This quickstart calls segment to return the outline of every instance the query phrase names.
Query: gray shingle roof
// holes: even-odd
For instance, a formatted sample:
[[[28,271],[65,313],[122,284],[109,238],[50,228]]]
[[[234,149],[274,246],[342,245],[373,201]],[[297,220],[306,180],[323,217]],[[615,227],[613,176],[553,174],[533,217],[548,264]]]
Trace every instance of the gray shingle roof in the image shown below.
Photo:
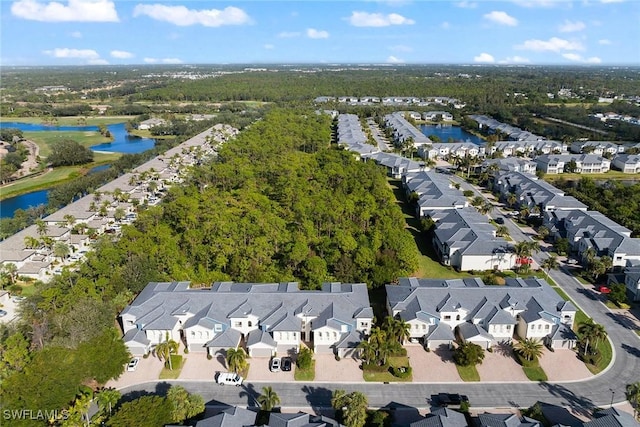
[[[237,348],[240,342],[241,338],[241,333],[235,329],[229,328],[221,333],[216,335],[215,337],[205,344],[205,347],[228,348]]]

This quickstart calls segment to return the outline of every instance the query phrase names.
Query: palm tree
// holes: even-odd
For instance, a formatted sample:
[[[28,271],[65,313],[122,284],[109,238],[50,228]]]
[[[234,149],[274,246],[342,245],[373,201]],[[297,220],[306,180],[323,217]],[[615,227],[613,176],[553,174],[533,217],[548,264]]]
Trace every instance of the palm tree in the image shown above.
[[[507,203],[510,207],[514,207],[516,204],[518,200],[517,196],[513,193],[509,193],[506,199]]]
[[[537,231],[538,235],[541,240],[545,240],[549,235],[550,233],[549,227],[548,229],[546,226],[540,226]]]
[[[531,338],[526,338],[526,339],[519,341],[514,345],[514,349],[520,354],[528,361],[537,360],[542,354],[543,349],[543,345],[541,341],[537,339]]]
[[[172,369],[172,365],[171,356],[173,353],[177,353],[179,346],[177,342],[169,338],[169,334],[167,332],[165,341],[156,345],[154,351],[159,360],[163,360],[168,363],[170,371]]]
[[[638,414],[638,408],[640,405],[640,381],[635,383],[627,385],[626,388],[626,395],[627,399],[633,408],[634,410],[634,418],[637,418]]]
[[[556,256],[550,256],[544,260],[541,264],[541,267],[546,270],[547,281],[549,278],[549,273],[551,269],[556,269],[559,267],[559,263]]]
[[[226,353],[226,358],[227,364],[229,369],[236,373],[246,368],[246,354],[242,348],[229,348]]]
[[[368,341],[363,340],[359,343],[357,347],[360,352],[360,357],[362,361],[366,364],[370,364],[375,357],[377,352],[375,347]]]
[[[68,228],[70,228],[75,224],[76,218],[75,216],[70,214],[66,214],[63,218],[65,223]]]
[[[583,259],[587,260],[587,264],[591,264],[594,260],[596,257],[597,253],[595,249],[591,247],[588,247],[582,254]]]
[[[35,249],[39,247],[40,247],[40,240],[32,236],[26,236],[24,239],[24,244],[27,249]]]
[[[35,222],[36,228],[37,226],[37,231],[38,235],[42,237],[46,235],[48,231],[48,226],[46,222],[41,219],[37,219]]]
[[[494,207],[489,201],[487,201],[482,204],[482,205],[478,207],[478,211],[482,214],[485,215],[493,211]]]
[[[262,388],[262,394],[257,398],[257,402],[261,405],[261,409],[265,411],[271,411],[276,405],[280,404],[280,399],[276,392],[272,388],[271,386],[267,386]]]
[[[481,196],[476,196],[472,199],[471,204],[472,206],[477,207],[481,206],[483,204],[484,200],[485,199]]]
[[[5,262],[7,263],[3,263],[2,267],[0,269],[0,274],[3,276],[7,277],[9,280],[9,284],[14,284],[17,279],[18,273],[18,268],[15,263]]]
[[[578,328],[578,333],[580,334],[581,338],[585,340],[584,354],[588,354],[589,346],[590,343],[594,343],[595,347],[601,339],[605,339],[607,335],[605,328],[601,325],[596,323],[591,319],[588,320],[580,324]]]
[[[496,228],[496,236],[501,237],[509,236],[509,232],[508,228],[504,225],[501,225]]]
[[[395,325],[394,327],[396,332],[395,333],[397,339],[400,344],[402,344],[411,337],[411,325],[405,321],[401,319],[396,319]]]
[[[53,251],[54,256],[61,259],[59,260],[61,260],[65,258],[70,254],[70,249],[69,247],[66,243],[59,241],[54,244]]]
[[[363,393],[355,391],[349,395],[349,401],[343,413],[343,419],[346,427],[362,427],[366,424],[368,403],[366,397]]]
[[[121,397],[121,393],[117,390],[113,388],[103,388],[96,397],[96,401],[101,411],[104,412],[108,411],[108,414],[111,415],[113,407],[117,404]]]

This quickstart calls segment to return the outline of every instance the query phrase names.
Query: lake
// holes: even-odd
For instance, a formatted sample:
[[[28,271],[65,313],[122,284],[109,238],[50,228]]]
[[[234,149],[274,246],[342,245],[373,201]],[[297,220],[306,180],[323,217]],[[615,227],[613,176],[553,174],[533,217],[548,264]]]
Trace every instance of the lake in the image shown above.
[[[90,147],[93,151],[115,152],[132,154],[139,153],[152,149],[155,145],[155,139],[149,138],[143,138],[130,135],[126,129],[125,123],[119,123],[106,126],[113,138],[111,142],[95,145]],[[25,131],[98,131],[98,126],[49,126],[42,124],[11,122],[0,122],[0,128],[16,128]]]
[[[155,145],[155,140],[150,138],[142,138],[134,136],[128,134],[124,123],[119,123],[106,126],[112,136],[113,141],[106,143],[95,145],[90,147],[93,151],[114,152],[131,154],[140,153],[152,149]],[[21,195],[6,199],[0,202],[0,218],[14,217],[15,210],[20,209],[25,209],[42,204],[46,204],[48,199],[48,190],[41,190]],[[98,126],[50,126],[42,124],[14,122],[0,122],[0,128],[15,128],[25,131],[35,132],[58,131],[77,131],[81,132],[90,131],[99,131]],[[93,173],[107,169],[110,165],[102,165],[91,169],[88,173]]]
[[[485,141],[483,139],[466,131],[459,126],[447,125],[420,125],[420,129],[423,134],[427,136],[438,136],[442,142],[448,142],[449,138],[451,138],[456,142],[471,142],[478,145]]]
[[[49,190],[39,190],[33,192],[9,198],[0,201],[0,218],[12,218],[17,209],[21,209],[25,210],[30,207],[34,207],[48,202],[48,194]]]

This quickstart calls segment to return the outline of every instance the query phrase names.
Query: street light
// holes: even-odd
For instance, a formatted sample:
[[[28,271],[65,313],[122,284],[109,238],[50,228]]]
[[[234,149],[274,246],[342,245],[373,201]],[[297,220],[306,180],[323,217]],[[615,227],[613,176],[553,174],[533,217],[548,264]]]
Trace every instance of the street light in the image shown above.
[[[612,394],[611,399],[610,407],[614,406],[613,405],[613,403],[615,392],[614,390],[610,388],[609,391],[611,391]]]

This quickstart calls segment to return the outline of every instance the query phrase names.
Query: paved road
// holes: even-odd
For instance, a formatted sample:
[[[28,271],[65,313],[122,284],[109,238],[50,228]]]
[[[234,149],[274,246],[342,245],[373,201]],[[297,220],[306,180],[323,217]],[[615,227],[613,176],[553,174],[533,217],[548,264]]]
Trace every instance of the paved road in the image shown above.
[[[597,406],[606,407],[612,402],[621,402],[625,400],[624,390],[626,385],[640,380],[640,338],[611,312],[563,268],[550,273],[551,278],[572,298],[581,309],[606,328],[615,352],[614,362],[607,370],[595,377],[582,381],[559,383],[497,383],[401,384],[359,383],[355,384],[313,383],[256,383],[248,383],[239,388],[217,386],[212,381],[192,382],[176,381],[171,383],[181,384],[190,391],[202,395],[207,403],[212,405],[221,404],[256,406],[255,399],[266,385],[271,385],[281,398],[284,407],[329,408],[332,390],[360,391],[366,394],[372,407],[382,407],[394,402],[418,408],[429,407],[429,396],[441,392],[466,393],[474,407],[526,407],[540,401],[574,408],[579,413],[588,414],[588,409]],[[168,384],[152,382],[123,389],[123,393],[144,391],[155,392],[165,390]],[[510,220],[505,220],[512,238],[516,241],[531,239]],[[461,182],[463,189],[474,189],[458,177],[452,176],[453,181]],[[548,255],[542,252],[533,257],[539,264]],[[428,366],[414,366],[414,369],[429,369]]]
[[[387,151],[392,151],[392,147],[388,145],[388,142],[377,123],[373,119],[369,118],[371,119],[367,119],[367,123],[371,131],[373,137],[377,143],[380,150],[384,152]]]

